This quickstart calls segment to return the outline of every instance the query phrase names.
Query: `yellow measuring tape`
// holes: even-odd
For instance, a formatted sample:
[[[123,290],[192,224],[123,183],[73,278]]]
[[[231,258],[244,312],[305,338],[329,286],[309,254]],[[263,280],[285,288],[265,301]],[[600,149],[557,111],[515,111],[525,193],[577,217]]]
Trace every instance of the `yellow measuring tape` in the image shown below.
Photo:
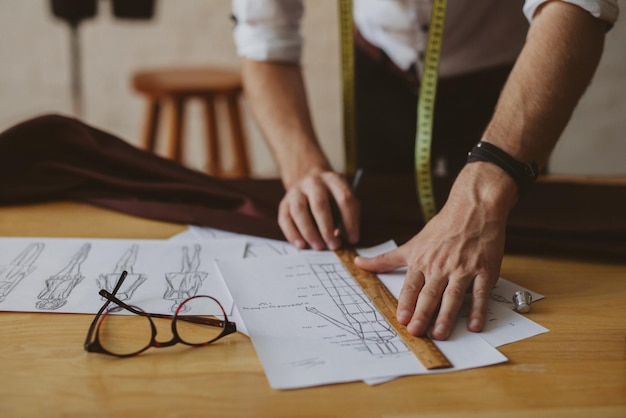
[[[429,221],[436,213],[436,209],[433,190],[430,159],[435,102],[440,57],[447,4],[446,0],[433,0],[425,56],[424,70],[422,76],[418,106],[417,130],[415,145],[415,166],[417,190],[425,223]],[[345,160],[346,164],[345,173],[352,176],[356,171],[356,138],[354,80],[354,45],[352,7],[352,0],[339,0],[340,33],[341,41],[341,59],[343,94],[343,119]]]
[[[356,132],[355,109],[354,68],[354,39],[352,9],[352,0],[339,0],[339,7],[340,30],[341,48],[341,62],[342,78],[343,100],[343,129],[344,133],[345,173],[352,176],[356,173]]]
[[[432,183],[431,164],[431,150],[437,81],[446,10],[446,0],[433,0],[426,48],[424,68],[420,86],[420,92],[418,104],[417,130],[415,148],[415,161],[417,190],[425,224],[436,215],[436,209]]]

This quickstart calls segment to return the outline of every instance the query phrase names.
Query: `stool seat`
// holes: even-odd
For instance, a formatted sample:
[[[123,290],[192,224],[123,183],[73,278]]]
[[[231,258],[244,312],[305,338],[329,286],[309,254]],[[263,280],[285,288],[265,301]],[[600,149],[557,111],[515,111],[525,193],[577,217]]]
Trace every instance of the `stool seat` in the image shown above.
[[[157,95],[181,94],[196,95],[200,95],[210,92],[226,92],[237,90],[242,88],[242,81],[240,73],[233,70],[213,68],[177,68],[169,69],[166,68],[157,70],[145,70],[135,73],[133,80],[133,86],[137,91]]]
[[[198,99],[203,103],[206,128],[207,150],[207,173],[220,177],[250,177],[250,165],[243,130],[239,100],[243,91],[241,75],[238,70],[222,68],[199,67],[197,68],[168,68],[140,70],[133,75],[132,84],[135,91],[147,97],[148,107],[142,143],[143,149],[156,152],[156,139],[161,111],[164,104],[170,104],[171,124],[166,156],[182,163],[184,131],[185,104],[192,99]],[[232,170],[226,170],[222,160],[218,124],[215,107],[224,104],[228,117],[233,164]]]

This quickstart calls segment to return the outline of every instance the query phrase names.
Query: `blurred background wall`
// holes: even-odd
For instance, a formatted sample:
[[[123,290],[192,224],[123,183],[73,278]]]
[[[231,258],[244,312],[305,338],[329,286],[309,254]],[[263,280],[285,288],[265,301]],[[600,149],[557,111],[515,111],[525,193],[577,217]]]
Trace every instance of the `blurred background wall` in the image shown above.
[[[80,24],[84,97],[84,121],[138,145],[143,125],[145,102],[131,88],[130,81],[133,71],[150,67],[212,65],[238,68],[239,64],[231,35],[233,24],[230,18],[230,0],[157,0],[155,17],[148,21],[127,21],[112,17],[110,0],[99,0],[97,17]],[[48,0],[0,0],[0,132],[20,121],[45,113],[73,114],[70,87],[70,37],[68,25],[52,16]],[[626,10],[608,36],[604,57],[592,85],[577,110],[553,156],[550,167],[553,172],[579,174],[626,174]],[[336,1],[307,0],[304,33],[306,44],[303,64],[315,123],[319,137],[335,168],[343,169],[343,154],[341,136],[341,98]],[[246,130],[253,159],[253,173],[260,178],[278,175],[272,159],[243,101],[246,118]],[[187,143],[195,144],[186,151],[188,166],[202,170],[204,162],[203,128],[199,106],[192,105],[188,113]]]

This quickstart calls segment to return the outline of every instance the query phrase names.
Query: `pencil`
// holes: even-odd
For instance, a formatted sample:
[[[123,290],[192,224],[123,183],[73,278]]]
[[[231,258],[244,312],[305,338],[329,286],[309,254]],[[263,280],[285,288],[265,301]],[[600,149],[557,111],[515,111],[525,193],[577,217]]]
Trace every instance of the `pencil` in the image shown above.
[[[341,214],[338,205],[331,195],[330,200],[331,210],[335,227],[334,234],[335,237],[339,237],[343,240],[347,241],[345,234],[345,230]],[[360,184],[363,173],[363,169],[358,168],[354,176],[352,181],[351,188],[355,195]]]

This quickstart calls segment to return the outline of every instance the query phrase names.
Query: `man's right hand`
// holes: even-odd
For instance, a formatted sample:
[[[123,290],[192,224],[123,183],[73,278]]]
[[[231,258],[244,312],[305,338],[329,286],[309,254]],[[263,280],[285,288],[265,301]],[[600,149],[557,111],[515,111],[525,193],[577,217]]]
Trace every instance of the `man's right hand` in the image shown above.
[[[310,247],[316,250],[322,250],[327,248],[333,250],[339,248],[342,242],[332,211],[333,200],[337,205],[347,241],[352,244],[356,243],[359,238],[360,205],[344,176],[338,173],[330,171],[323,171],[318,173],[306,176],[295,182],[289,187],[279,206],[278,223],[286,238],[291,244],[300,249]]]
[[[316,137],[308,106],[305,86],[300,66],[296,64],[243,59],[242,71],[247,99],[258,123],[275,157],[286,192],[279,206],[278,223],[288,241],[298,248],[303,249],[308,247],[318,250],[335,249],[341,246],[341,240],[336,231],[336,225],[333,219],[332,201],[336,202],[342,221],[345,236],[349,243],[357,243],[359,236],[359,205],[344,176],[333,171]]]

